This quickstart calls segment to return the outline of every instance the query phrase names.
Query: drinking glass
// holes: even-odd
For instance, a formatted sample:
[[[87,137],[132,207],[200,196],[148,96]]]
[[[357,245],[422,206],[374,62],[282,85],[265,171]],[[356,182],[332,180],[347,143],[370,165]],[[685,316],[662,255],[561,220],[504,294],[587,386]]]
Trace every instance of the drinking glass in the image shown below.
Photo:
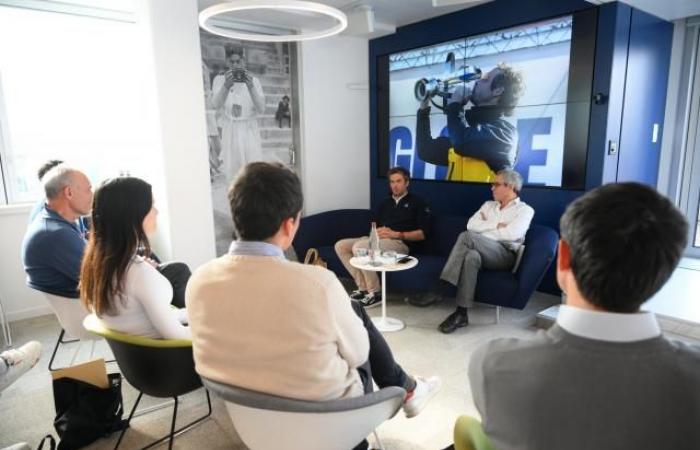
[[[397,257],[397,252],[395,251],[390,250],[388,251],[384,251],[382,255],[388,264],[392,264],[396,263]]]

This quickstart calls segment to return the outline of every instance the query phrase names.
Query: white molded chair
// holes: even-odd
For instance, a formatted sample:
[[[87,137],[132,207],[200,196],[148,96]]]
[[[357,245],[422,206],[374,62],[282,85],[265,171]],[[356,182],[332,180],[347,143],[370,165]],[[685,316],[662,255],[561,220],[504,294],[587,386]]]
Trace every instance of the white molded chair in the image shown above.
[[[57,370],[52,366],[60,344],[79,342],[70,363],[71,367],[74,364],[83,341],[91,341],[92,344],[90,356],[90,360],[92,358],[96,341],[103,338],[86,330],[83,325],[83,320],[89,313],[82,304],[79,299],[63,297],[56,295],[42,292],[56,316],[62,328],[52,354],[49,364],[49,371]],[[62,340],[66,334],[76,339],[68,340]]]
[[[219,383],[202,377],[205,387],[226,401],[227,410],[239,435],[245,444],[252,450],[350,450],[360,443],[382,423],[396,414],[403,404],[406,391],[399,387],[388,387],[364,396],[325,401],[307,401],[290,399],[261,393]]]

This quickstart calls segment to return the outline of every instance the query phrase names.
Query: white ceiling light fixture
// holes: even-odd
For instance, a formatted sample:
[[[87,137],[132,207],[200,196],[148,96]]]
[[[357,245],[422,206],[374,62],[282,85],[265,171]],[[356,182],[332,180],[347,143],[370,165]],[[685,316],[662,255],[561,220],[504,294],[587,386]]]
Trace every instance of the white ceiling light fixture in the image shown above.
[[[213,34],[241,40],[264,42],[282,42],[303,41],[323,38],[335,35],[343,31],[347,26],[347,16],[341,11],[332,7],[314,2],[298,0],[237,0],[216,4],[201,11],[199,15],[199,23],[201,28]],[[221,27],[213,24],[210,20],[227,13],[242,11],[252,11],[254,10],[280,10],[297,12],[301,14],[313,13],[333,19],[336,23],[332,26],[325,29],[295,34],[283,34],[279,35],[271,34],[248,33]],[[288,28],[295,29],[294,25]]]

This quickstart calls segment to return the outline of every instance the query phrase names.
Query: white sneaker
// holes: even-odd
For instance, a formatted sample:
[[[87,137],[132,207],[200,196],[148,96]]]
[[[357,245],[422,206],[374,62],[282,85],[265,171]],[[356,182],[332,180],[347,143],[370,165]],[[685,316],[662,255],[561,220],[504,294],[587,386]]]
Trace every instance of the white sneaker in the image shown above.
[[[4,390],[22,375],[33,367],[37,363],[41,356],[41,344],[36,341],[31,341],[18,348],[6,351],[0,354],[0,364],[5,365],[7,370],[4,374],[0,376],[0,391]]]
[[[439,376],[434,376],[429,378],[416,377],[416,387],[407,397],[407,399],[403,405],[403,409],[407,418],[411,418],[417,416],[425,406],[435,395],[440,390],[442,382]]]

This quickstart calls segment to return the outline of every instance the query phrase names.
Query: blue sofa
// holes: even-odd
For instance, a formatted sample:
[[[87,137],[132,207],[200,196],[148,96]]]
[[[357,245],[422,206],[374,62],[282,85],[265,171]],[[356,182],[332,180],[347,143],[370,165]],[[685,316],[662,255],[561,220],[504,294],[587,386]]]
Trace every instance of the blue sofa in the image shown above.
[[[482,270],[479,274],[475,297],[478,302],[519,309],[523,309],[555,257],[558,235],[552,228],[536,224],[532,224],[525,238],[525,249],[519,266],[516,272],[495,270]],[[292,245],[301,260],[309,248],[317,248],[321,256],[328,264],[328,268],[341,277],[350,277],[335,253],[334,243],[343,238],[364,236],[368,234],[372,217],[371,211],[360,209],[344,209],[324,212],[302,218],[300,228]],[[465,230],[467,217],[438,215],[434,217],[431,235],[422,245],[420,251],[414,254],[420,259],[417,268],[399,272],[387,273],[387,283],[390,290],[421,292],[428,290],[434,285],[459,234]]]

